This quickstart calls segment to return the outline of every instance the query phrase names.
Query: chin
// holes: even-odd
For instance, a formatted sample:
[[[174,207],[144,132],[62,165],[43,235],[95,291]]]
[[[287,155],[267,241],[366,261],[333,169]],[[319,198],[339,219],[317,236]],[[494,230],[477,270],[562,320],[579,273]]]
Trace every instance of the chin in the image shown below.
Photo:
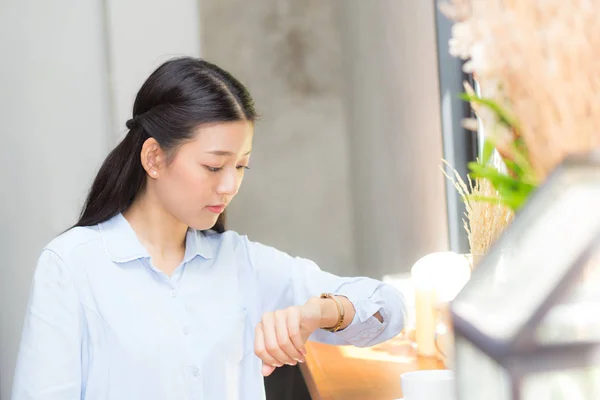
[[[194,229],[199,231],[210,230],[216,224],[218,217],[207,219],[209,218],[200,218],[188,224],[188,226]]]

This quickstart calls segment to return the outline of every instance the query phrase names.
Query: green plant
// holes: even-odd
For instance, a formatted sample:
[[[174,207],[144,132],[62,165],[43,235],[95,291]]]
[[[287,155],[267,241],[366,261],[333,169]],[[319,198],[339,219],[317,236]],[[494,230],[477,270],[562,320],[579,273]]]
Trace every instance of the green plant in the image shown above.
[[[466,101],[486,108],[494,114],[498,124],[502,124],[513,136],[509,139],[504,138],[500,144],[500,139],[492,135],[486,138],[483,147],[483,153],[481,159],[477,162],[472,162],[468,164],[471,179],[483,179],[489,181],[497,192],[497,196],[473,196],[469,199],[476,201],[483,201],[503,204],[514,211],[518,211],[525,203],[538,184],[534,170],[531,165],[526,146],[519,134],[519,128],[516,119],[494,101],[490,99],[482,98],[472,93],[462,93],[461,98]],[[507,173],[501,172],[491,161],[495,149],[497,151],[507,169]]]

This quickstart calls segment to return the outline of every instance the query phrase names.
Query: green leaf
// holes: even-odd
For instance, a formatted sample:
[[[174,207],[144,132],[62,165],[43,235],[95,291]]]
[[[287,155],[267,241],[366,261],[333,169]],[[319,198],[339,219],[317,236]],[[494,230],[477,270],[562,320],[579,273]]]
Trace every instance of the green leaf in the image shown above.
[[[475,163],[470,163],[469,166],[472,172],[473,177],[488,179],[492,184],[496,190],[504,190],[530,192],[536,187],[528,182],[524,182],[516,178],[500,172],[495,167],[487,166],[482,168],[481,164]]]
[[[526,202],[531,194],[536,188],[538,184],[535,172],[529,161],[529,154],[525,143],[522,137],[517,137],[505,151],[510,151],[503,160],[510,174],[503,173],[490,163],[496,145],[494,135],[484,140],[481,162],[473,162],[468,164],[471,178],[487,180],[498,193],[498,197],[472,196],[468,199],[484,201],[500,202],[515,211],[519,210]],[[459,96],[464,100],[486,107],[495,113],[499,122],[518,133],[519,130],[517,120],[492,99],[484,98],[474,95],[464,93]]]
[[[517,138],[511,145],[514,161],[519,167],[523,171],[521,176],[522,180],[534,185],[538,185],[535,172],[529,161],[529,156],[528,151],[522,138]]]
[[[471,171],[471,177],[488,180],[497,192],[502,202],[515,211],[519,209],[524,205],[532,191],[535,190],[536,186],[521,180],[517,177],[513,177],[499,172],[495,167],[488,165],[482,165],[472,161],[468,166]]]
[[[483,147],[482,158],[481,163],[485,165],[486,164],[488,164],[492,156],[495,149],[495,146],[493,142],[488,138],[484,140]]]
[[[522,178],[524,175],[524,171],[516,162],[509,160],[504,160],[504,162],[509,171],[516,175],[518,178]]]
[[[523,207],[528,199],[528,195],[524,193],[515,192],[513,193],[506,193],[501,195],[503,202],[514,211],[517,211]]]
[[[517,128],[518,126],[516,119],[509,115],[498,103],[491,99],[486,98],[482,98],[476,95],[472,95],[467,93],[462,93],[458,96],[463,100],[475,103],[480,104],[487,107],[493,111],[498,117],[501,122],[510,128]]]

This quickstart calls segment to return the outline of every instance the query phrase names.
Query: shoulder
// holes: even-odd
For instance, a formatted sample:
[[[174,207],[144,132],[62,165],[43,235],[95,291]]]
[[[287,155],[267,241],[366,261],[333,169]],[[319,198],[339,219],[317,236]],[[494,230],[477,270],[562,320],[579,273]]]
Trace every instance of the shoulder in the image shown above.
[[[47,244],[43,249],[43,253],[52,253],[57,257],[64,261],[69,260],[84,251],[89,250],[91,247],[102,248],[102,240],[98,226],[91,226],[89,227],[74,227],[56,237]]]
[[[78,270],[75,266],[84,265],[88,264],[87,260],[98,258],[97,252],[90,251],[90,244],[95,245],[97,249],[103,248],[98,245],[101,241],[96,227],[77,227],[69,230],[58,236],[49,242],[43,249],[37,259],[33,280],[35,286],[35,282],[45,282],[37,286],[38,289],[48,287],[48,283],[61,285],[67,281],[73,283],[78,280],[79,275]]]

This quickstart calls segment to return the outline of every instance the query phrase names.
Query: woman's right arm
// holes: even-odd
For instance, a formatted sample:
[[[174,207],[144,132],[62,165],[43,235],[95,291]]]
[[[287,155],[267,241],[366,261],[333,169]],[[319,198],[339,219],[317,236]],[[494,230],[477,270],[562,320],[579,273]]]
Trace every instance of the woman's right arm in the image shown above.
[[[45,248],[38,261],[34,276],[22,334],[13,387],[12,400],[75,400],[81,398],[81,339],[82,333],[80,303],[70,276],[61,258],[51,250]]]

